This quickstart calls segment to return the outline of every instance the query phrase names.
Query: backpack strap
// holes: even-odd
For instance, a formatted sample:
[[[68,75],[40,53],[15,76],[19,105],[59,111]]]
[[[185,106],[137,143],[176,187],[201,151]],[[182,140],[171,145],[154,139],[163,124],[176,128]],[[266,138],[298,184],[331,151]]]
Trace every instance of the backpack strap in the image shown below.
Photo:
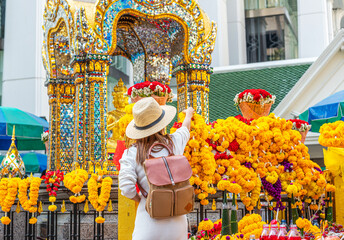
[[[137,180],[137,185],[142,194],[146,199],[148,195],[148,194],[139,183]]]
[[[170,156],[174,155],[170,147],[163,143],[155,142],[157,143],[152,144],[152,146],[150,148],[148,152],[148,154],[150,158],[154,158],[151,154],[152,151],[154,147],[159,145],[162,146],[168,150],[169,154],[168,156]]]

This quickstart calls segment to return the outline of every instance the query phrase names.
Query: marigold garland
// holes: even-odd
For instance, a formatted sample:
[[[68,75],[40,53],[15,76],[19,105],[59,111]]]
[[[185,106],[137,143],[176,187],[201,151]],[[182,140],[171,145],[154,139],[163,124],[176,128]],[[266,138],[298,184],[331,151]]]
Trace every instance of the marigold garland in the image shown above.
[[[21,206],[22,204],[23,209],[30,212],[30,213],[34,213],[37,212],[37,207],[33,207],[38,205],[38,199],[39,189],[42,179],[37,177],[29,177],[25,179],[22,179],[19,183],[19,191],[18,196]],[[28,189],[29,190],[29,194],[27,194]]]
[[[320,144],[326,147],[334,147],[343,148],[344,146],[344,121],[335,121],[337,122],[324,124],[320,127],[320,131],[319,142]]]
[[[97,174],[92,174],[92,175],[87,184],[88,186],[88,191],[89,195],[88,198],[90,202],[96,211],[100,212],[104,210],[110,197],[111,188],[112,182],[112,178],[106,176],[103,180],[100,175],[99,177]],[[101,189],[100,195],[98,195],[98,188],[102,188]]]
[[[326,180],[319,166],[311,160],[306,146],[301,143],[301,134],[293,129],[293,122],[277,117],[273,114],[245,123],[232,116],[224,120],[220,119],[206,126],[199,115],[194,116],[190,133],[190,139],[185,149],[184,154],[188,159],[194,173],[189,182],[195,186],[195,191],[202,204],[208,204],[207,196],[217,190],[212,190],[213,186],[217,186],[219,190],[225,190],[239,194],[249,212],[257,205],[262,186],[270,199],[274,198],[278,201],[275,209],[284,209],[281,199],[281,192],[286,191],[291,198],[291,194],[300,199],[318,199],[325,192]],[[174,124],[171,133],[181,126],[184,116],[181,112],[179,116],[181,121]],[[212,163],[212,156],[214,156],[215,164],[215,173]]]
[[[191,185],[195,185],[195,194],[197,194],[201,204],[206,206],[209,202],[207,198],[209,194],[215,194],[216,190],[212,185],[215,184],[214,175],[216,168],[216,163],[214,157],[214,155],[211,151],[212,149],[206,141],[209,135],[210,129],[211,131],[211,126],[206,124],[202,116],[194,113],[191,123],[190,135],[190,139],[185,148],[184,154],[187,158],[191,166],[193,174],[190,180]],[[174,124],[170,131],[171,134],[175,132],[181,125],[186,115],[182,112],[178,116],[180,120],[179,123]]]
[[[3,212],[5,212],[5,216],[1,218],[1,220],[2,224],[6,225],[10,224],[11,220],[7,215],[7,214],[11,209],[11,208],[14,203],[15,202],[19,184],[20,180],[20,178],[9,178],[11,179],[6,178],[2,178],[0,182],[0,205]]]
[[[92,175],[87,184],[88,186],[88,192],[89,194],[88,198],[90,202],[96,211],[100,212],[104,211],[105,208],[109,200],[111,191],[112,180],[113,179],[109,177],[105,177],[104,180],[101,175],[93,174]],[[98,223],[102,223],[106,220],[100,216],[96,218],[96,222]],[[98,188],[101,188],[100,193],[100,195],[98,195]]]
[[[6,178],[2,178],[0,182],[0,192],[1,198],[0,205],[2,209],[2,211],[7,212],[9,212],[16,199],[18,189],[20,180],[20,178],[9,178],[11,179]]]
[[[88,174],[86,170],[80,169],[76,169],[71,172],[67,173],[64,178],[64,186],[75,194],[69,197],[69,198],[71,202],[76,203],[80,203],[84,201],[85,201],[86,197],[84,194],[80,196],[80,193],[84,184],[87,180],[88,178]]]

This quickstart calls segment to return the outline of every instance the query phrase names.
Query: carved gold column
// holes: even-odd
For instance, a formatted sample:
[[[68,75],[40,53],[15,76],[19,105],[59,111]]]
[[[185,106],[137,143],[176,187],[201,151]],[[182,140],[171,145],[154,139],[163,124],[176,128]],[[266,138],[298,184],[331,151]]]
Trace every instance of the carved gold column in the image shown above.
[[[188,104],[187,93],[187,72],[185,71],[180,71],[176,73],[177,87],[177,111],[178,113],[182,111],[187,108]]]
[[[74,104],[75,88],[73,80],[69,79],[50,79],[48,82],[48,91],[50,110],[49,116],[50,120],[49,139],[49,153],[48,168],[52,170],[58,169],[62,171],[69,171],[73,160],[73,151],[72,147],[73,141]]]
[[[75,120],[75,134],[76,138],[75,143],[75,153],[74,157],[75,161],[85,169],[92,167],[97,164],[101,166],[107,158],[106,153],[106,120],[107,104],[106,99],[107,89],[106,80],[111,59],[111,57],[102,55],[88,54],[87,55],[75,56],[73,62],[74,73],[76,85],[76,98],[75,111],[76,115]]]
[[[203,116],[208,123],[209,119],[209,87],[211,70],[210,67],[203,65],[191,64],[187,66],[181,66],[177,69],[175,74],[177,81],[177,89],[178,95],[177,97],[178,101],[178,112],[180,112],[188,107],[193,107],[197,113]]]

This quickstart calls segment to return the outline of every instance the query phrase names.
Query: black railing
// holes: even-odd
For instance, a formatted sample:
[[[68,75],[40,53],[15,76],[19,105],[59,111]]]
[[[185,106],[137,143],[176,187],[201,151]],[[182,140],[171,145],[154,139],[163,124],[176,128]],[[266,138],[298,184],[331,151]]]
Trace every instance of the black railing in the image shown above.
[[[105,218],[105,223],[101,224],[96,223],[95,219],[100,215],[92,208],[85,214],[83,204],[76,204],[66,201],[66,210],[63,214],[60,210],[51,213],[47,208],[50,202],[43,202],[44,209],[40,214],[36,213],[35,217],[39,220],[35,225],[29,224],[29,220],[33,215],[28,212],[17,213],[13,210],[7,214],[11,219],[11,224],[3,226],[3,231],[0,231],[0,238],[7,240],[21,239],[30,240],[38,239],[55,240],[61,239],[78,240],[84,239],[103,240],[108,240],[117,239],[118,235],[116,229],[118,225],[118,207],[117,200],[112,199],[114,210],[111,212],[104,211],[101,216]],[[203,206],[197,201],[193,212],[188,215],[189,231],[197,231],[197,226],[204,218],[208,218],[214,221],[218,219],[222,218],[222,199],[218,198],[214,200],[217,204],[217,209],[211,209],[211,203],[207,206]],[[254,209],[251,213],[257,213],[261,215],[264,221],[270,222],[275,217],[273,212],[269,207],[265,199],[260,199],[262,207],[259,209]],[[285,197],[281,201],[286,204],[286,209],[279,214],[284,214],[284,218],[289,224],[291,221],[291,203],[289,198]],[[239,199],[237,199],[238,207],[238,221],[249,212],[245,208]],[[310,218],[309,214],[314,214],[314,211],[304,211],[304,217]],[[63,201],[57,201],[55,206],[61,206]],[[105,226],[108,224],[115,224],[110,228]],[[231,206],[231,199],[228,199],[229,206]],[[0,211],[0,217],[5,214]],[[15,209],[15,204],[12,209]]]
[[[45,208],[40,214],[36,213],[37,220],[38,220],[36,224],[29,224],[29,221],[32,216],[32,214],[28,212],[17,213],[13,211],[7,213],[11,220],[10,225],[3,225],[3,232],[0,231],[0,238],[6,240],[23,239],[27,240],[42,239],[50,240],[67,239],[72,240],[91,239],[96,240],[113,239],[117,239],[117,232],[113,228],[105,233],[104,225],[114,223],[106,220],[109,218],[118,215],[117,206],[117,202],[113,200],[114,211],[110,212],[103,212],[101,216],[106,218],[105,223],[99,224],[94,221],[99,216],[97,211],[90,209],[86,214],[83,210],[84,204],[74,204],[66,201],[66,206],[67,210],[63,213],[59,211],[52,212]],[[61,206],[63,202],[55,202],[56,206]],[[48,206],[51,202],[44,202],[43,205]],[[0,215],[4,215],[4,213],[0,211]],[[117,227],[117,222],[115,222],[115,223]]]

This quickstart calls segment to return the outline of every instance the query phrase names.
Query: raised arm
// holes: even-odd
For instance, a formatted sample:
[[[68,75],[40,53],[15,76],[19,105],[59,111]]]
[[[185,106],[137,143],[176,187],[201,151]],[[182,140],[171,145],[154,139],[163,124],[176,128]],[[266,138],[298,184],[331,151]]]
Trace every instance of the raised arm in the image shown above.
[[[182,126],[185,126],[189,131],[190,129],[191,124],[191,120],[192,118],[194,113],[194,109],[191,107],[187,108],[189,109],[184,110],[184,111],[186,115],[184,120],[182,124]]]

